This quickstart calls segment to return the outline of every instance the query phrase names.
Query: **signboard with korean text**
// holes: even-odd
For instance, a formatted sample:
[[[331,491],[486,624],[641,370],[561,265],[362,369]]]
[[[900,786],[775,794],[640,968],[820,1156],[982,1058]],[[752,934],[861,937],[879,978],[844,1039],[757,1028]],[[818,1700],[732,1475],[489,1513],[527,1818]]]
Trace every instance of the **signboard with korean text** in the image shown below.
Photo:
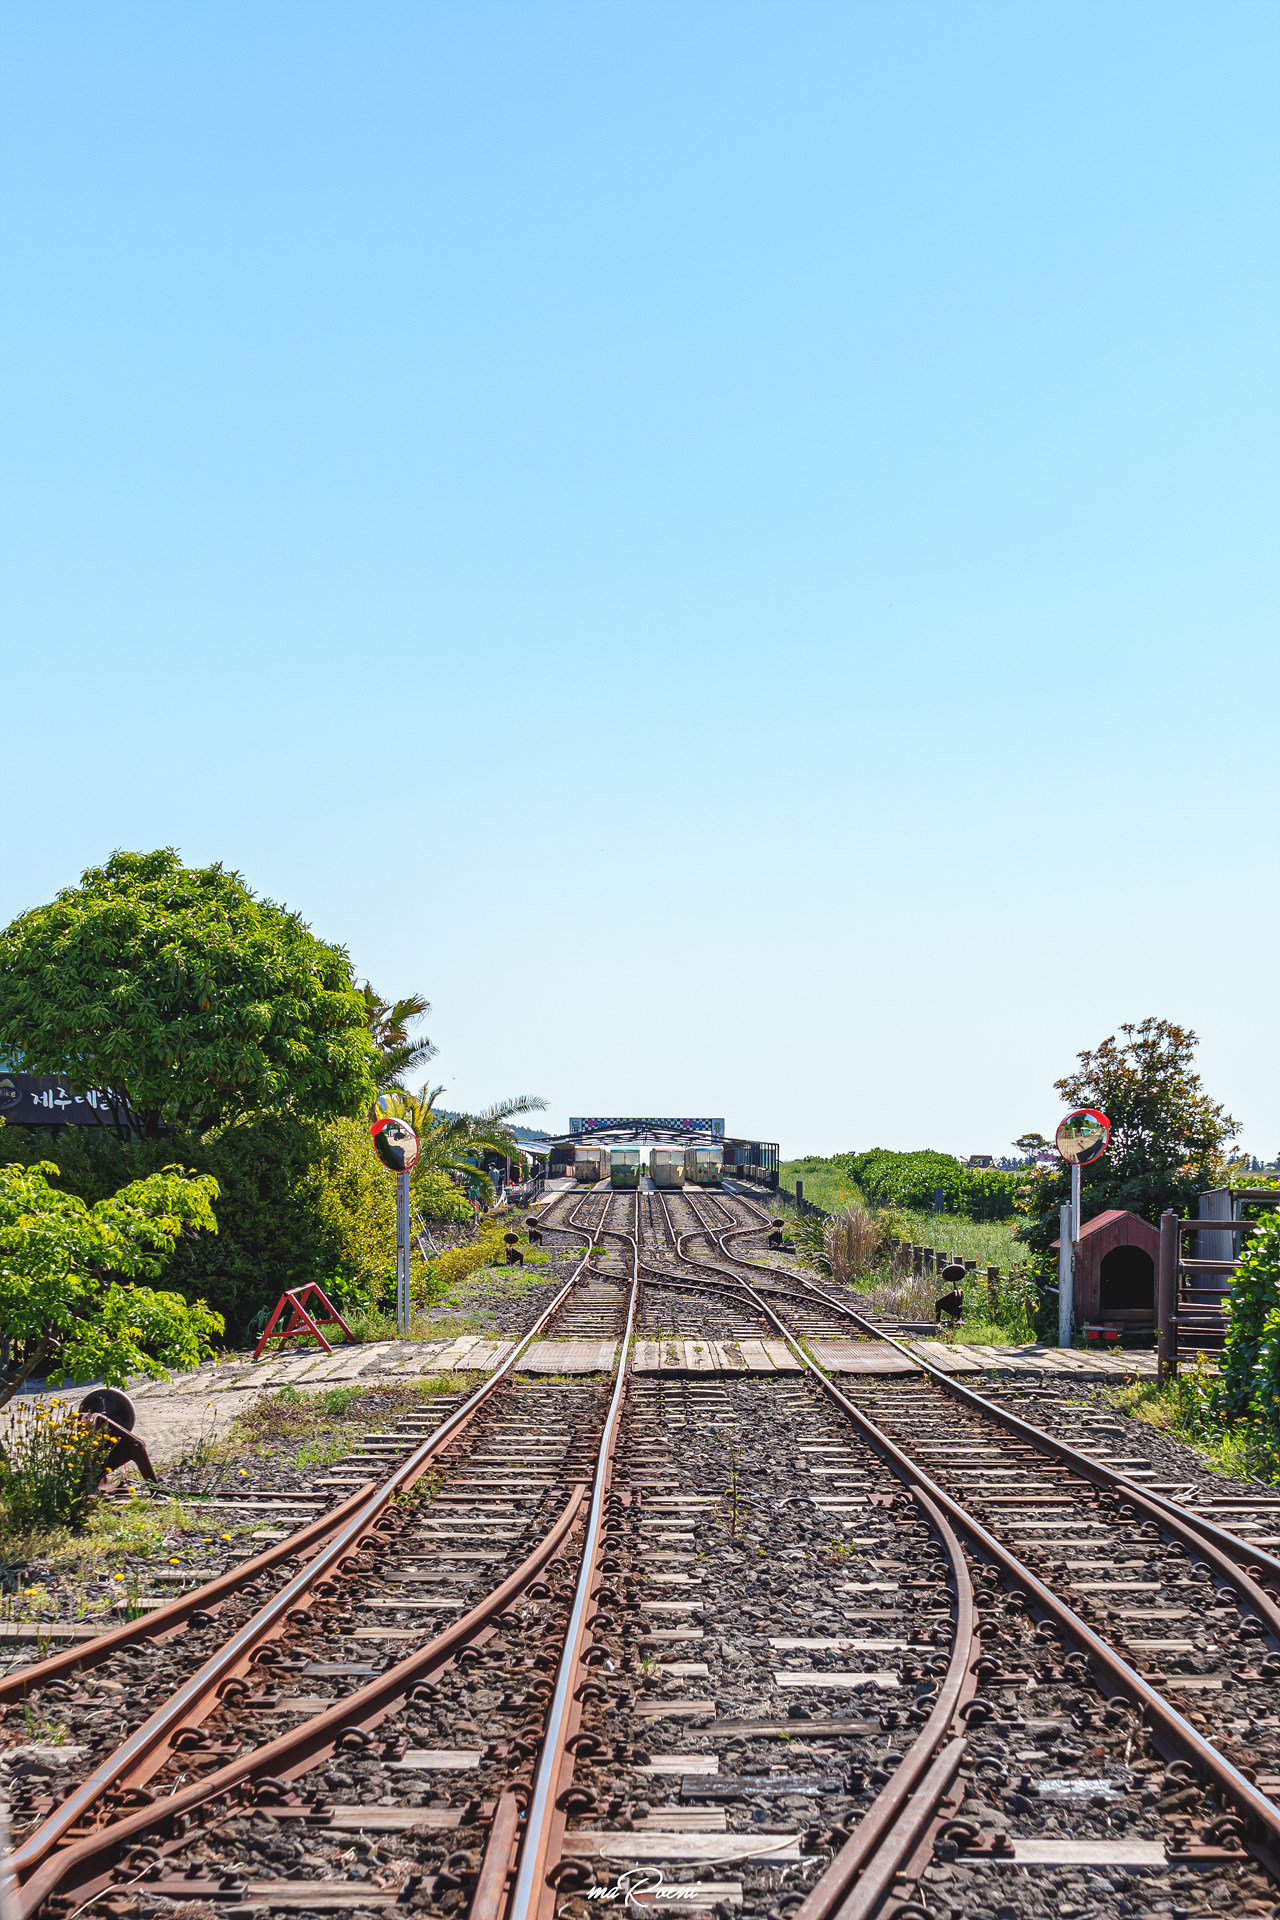
[[[5,1069],[0,1071],[0,1118],[13,1125],[65,1125],[114,1126],[115,1115],[105,1096],[93,1089],[83,1095],[72,1092],[58,1076],[39,1076]],[[122,1113],[122,1119],[128,1124],[128,1114]]]

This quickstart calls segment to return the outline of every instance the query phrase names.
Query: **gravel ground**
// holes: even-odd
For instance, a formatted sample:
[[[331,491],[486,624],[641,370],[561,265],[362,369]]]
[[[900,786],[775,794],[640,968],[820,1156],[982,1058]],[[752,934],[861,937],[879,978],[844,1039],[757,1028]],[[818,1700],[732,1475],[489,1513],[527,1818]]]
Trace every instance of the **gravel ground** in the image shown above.
[[[631,1383],[606,1535],[570,1822],[587,1857],[560,1885],[565,1920],[586,1920],[586,1880],[611,1881],[632,1860],[663,1855],[666,1880],[716,1884],[700,1904],[755,1920],[785,1920],[863,1814],[927,1715],[949,1655],[954,1598],[944,1551],[882,1462],[813,1385],[785,1378],[637,1379]],[[318,1811],[310,1826],[267,1804],[222,1817],[162,1865],[141,1853],[134,1871],[236,1877],[246,1907],[298,1914],[340,1883],[361,1915],[359,1887],[395,1892],[415,1912],[464,1915],[486,1841],[481,1805],[528,1776],[574,1587],[572,1551],[502,1616],[486,1645],[436,1673],[363,1744],[353,1743],[296,1783]],[[610,1383],[520,1383],[502,1389],[427,1503],[392,1513],[385,1543],[317,1593],[256,1698],[224,1701],[207,1729],[236,1752],[347,1694],[497,1582],[550,1520],[593,1445]],[[989,1568],[971,1560],[988,1656],[953,1818],[980,1835],[1119,1840],[1193,1839],[1221,1810],[1153,1751],[1132,1711],[1101,1690]],[[945,1836],[931,1863],[894,1891],[954,1920],[1042,1920],[1123,1914],[1280,1914],[1272,1887],[1250,1862],[1039,1869],[967,1862]],[[1180,1552],[1117,1505],[1115,1545],[1097,1570],[1109,1582],[1125,1570],[1161,1591],[1191,1647],[1161,1663],[1180,1675],[1224,1674],[1220,1695],[1173,1695],[1267,1791],[1280,1760],[1280,1677],[1257,1669],[1259,1638]],[[274,1573],[172,1642],[132,1652],[5,1715],[6,1766],[22,1818],[85,1771],[284,1577]],[[1239,1489],[1182,1448],[1074,1385],[1036,1394],[1012,1384],[1002,1400],[1067,1438],[1105,1442],[1207,1492]],[[863,1397],[874,1418],[900,1417],[913,1439],[955,1441],[967,1421],[923,1382],[866,1382]],[[269,1491],[312,1487],[324,1468],[298,1462],[298,1436],[281,1436],[252,1462],[189,1463]],[[525,1325],[560,1281],[516,1289],[479,1275],[466,1309]],[[87,1909],[88,1920],[171,1914],[178,1905],[143,1879]],[[622,1302],[626,1264],[614,1242],[587,1288],[592,1320]],[[350,1445],[352,1418],[389,1426],[387,1400],[372,1390],[349,1401],[334,1424],[334,1444]],[[1076,1601],[1124,1647],[1136,1628],[1095,1594]],[[686,1294],[691,1327],[737,1313],[715,1295]],[[159,1791],[220,1758],[184,1753],[153,1777]],[[328,1829],[321,1808],[335,1802],[366,1811]],[[1035,1563],[1071,1584],[1071,1566],[1042,1551]],[[605,1197],[614,1225],[629,1217],[623,1196]],[[425,1592],[453,1603],[421,1618]],[[735,1841],[756,1857],[715,1861]],[[180,1902],[190,1920],[218,1909]],[[688,1860],[697,1837],[709,1866]]]
[[[1195,1503],[1203,1499],[1234,1499],[1244,1494],[1280,1499],[1280,1490],[1273,1484],[1211,1466],[1196,1448],[1115,1407],[1112,1387],[1087,1383],[1076,1386],[1035,1387],[1021,1384],[968,1382],[987,1397],[1051,1434],[1069,1441],[1082,1432],[1080,1409],[1095,1417],[1088,1425],[1103,1423],[1116,1434],[1116,1452],[1148,1462],[1162,1482],[1171,1482],[1170,1497]]]

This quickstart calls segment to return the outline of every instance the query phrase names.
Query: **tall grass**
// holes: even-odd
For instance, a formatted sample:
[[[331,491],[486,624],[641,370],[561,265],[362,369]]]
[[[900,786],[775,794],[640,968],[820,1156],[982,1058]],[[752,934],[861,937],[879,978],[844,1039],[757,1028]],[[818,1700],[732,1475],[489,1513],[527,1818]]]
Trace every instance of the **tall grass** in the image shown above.
[[[1026,1248],[1014,1238],[1015,1222],[976,1222],[958,1214],[913,1210],[894,1210],[900,1237],[912,1243],[955,1254],[960,1260],[973,1259],[981,1266],[994,1265],[1006,1271],[1026,1260]]]
[[[825,1250],[831,1276],[838,1284],[847,1285],[863,1277],[874,1267],[883,1235],[880,1223],[868,1210],[854,1205],[842,1210],[826,1223]]]
[[[370,1306],[349,1309],[344,1315],[354,1343],[370,1343],[397,1338],[397,1326],[394,1317]]]
[[[954,1338],[982,1345],[1025,1344],[1035,1338],[1035,1295],[1020,1276],[1003,1276],[993,1284],[982,1271],[967,1275],[963,1285],[963,1313]],[[858,1309],[878,1317],[921,1323],[934,1323],[937,1300],[943,1291],[935,1275],[913,1275],[899,1262],[893,1265],[882,1259],[872,1270],[863,1272],[847,1289]],[[812,1223],[804,1223],[811,1232]]]

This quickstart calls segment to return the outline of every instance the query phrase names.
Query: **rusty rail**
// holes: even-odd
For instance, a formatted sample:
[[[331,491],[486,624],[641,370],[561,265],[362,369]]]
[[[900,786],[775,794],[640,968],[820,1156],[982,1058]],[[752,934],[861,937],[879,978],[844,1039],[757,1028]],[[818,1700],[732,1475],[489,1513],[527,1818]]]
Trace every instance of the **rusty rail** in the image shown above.
[[[933,1500],[918,1486],[911,1491],[946,1551],[956,1586],[957,1614],[951,1657],[934,1709],[869,1810],[796,1911],[794,1920],[824,1920],[852,1896],[862,1901],[873,1882],[887,1891],[963,1758],[965,1740],[957,1738],[946,1751],[952,1757],[942,1791],[932,1798],[929,1782],[936,1767],[935,1754],[951,1730],[961,1708],[976,1695],[979,1631],[969,1567],[952,1528]]]
[[[281,1631],[285,1622],[319,1580],[371,1532],[397,1492],[414,1484],[443,1450],[467,1428],[589,1268],[590,1256],[604,1223],[589,1233],[587,1248],[572,1275],[499,1369],[371,1494],[357,1495],[315,1525],[322,1533],[307,1563],[88,1776],[14,1853],[11,1864],[17,1874],[29,1874],[108,1791],[133,1778],[144,1780],[159,1762],[155,1759],[184,1727],[198,1726],[230,1679],[248,1670],[263,1646]],[[85,1663],[85,1647],[63,1651],[8,1678],[18,1696]],[[211,1587],[228,1591],[248,1578],[242,1569],[183,1597],[186,1614],[207,1602]],[[171,1617],[158,1629],[155,1624],[169,1609],[159,1609],[144,1622],[128,1623],[154,1634],[175,1624]],[[126,1636],[118,1628],[100,1658],[125,1641],[148,1637],[145,1632]],[[283,1549],[297,1551],[297,1536],[280,1544]]]
[[[570,1744],[579,1730],[582,1708],[578,1678],[592,1638],[588,1612],[597,1582],[605,1510],[628,1378],[629,1356],[640,1291],[639,1240],[640,1211],[637,1198],[635,1235],[627,1235],[632,1248],[632,1277],[617,1376],[603,1432],[580,1569],[532,1791],[509,1908],[509,1920],[547,1920],[555,1907],[555,1890],[547,1876],[557,1861],[566,1822],[565,1798],[573,1780],[574,1760]],[[486,1884],[495,1885],[499,1874],[496,1859]],[[502,1841],[492,1838],[488,1852]]]
[[[804,1275],[794,1275],[803,1292],[850,1322],[862,1335],[888,1345],[956,1399],[1099,1486],[1122,1496],[1145,1516],[1205,1554],[1206,1560],[1246,1596],[1280,1643],[1280,1611],[1260,1583],[1259,1575],[1280,1587],[1280,1559],[1179,1504],[1147,1490],[1140,1482],[1079,1452],[1068,1443],[1026,1421],[951,1376]],[[777,1272],[740,1259],[723,1242],[758,1229],[737,1226],[720,1230],[705,1226],[726,1259],[751,1272]],[[754,1207],[745,1196],[735,1196]]]
[[[341,1734],[353,1726],[365,1730],[378,1724],[403,1700],[411,1684],[452,1660],[463,1647],[491,1634],[493,1621],[562,1547],[581,1508],[587,1487],[577,1482],[553,1526],[520,1566],[471,1610],[406,1659],[289,1732],[176,1791],[160,1802],[131,1811],[84,1838],[73,1841],[31,1869],[19,1850],[10,1861],[13,1871],[27,1875],[13,1901],[11,1920],[28,1920],[54,1891],[77,1893],[82,1900],[92,1898],[107,1881],[122,1844],[161,1823],[181,1823],[185,1817],[259,1776],[287,1780],[307,1771],[322,1757],[332,1753]]]
[[[947,1557],[956,1594],[956,1617],[948,1668],[931,1713],[876,1800],[798,1908],[794,1920],[827,1920],[838,1911],[844,1920],[852,1913],[869,1914],[892,1886],[894,1876],[915,1847],[955,1775],[965,1751],[964,1737],[955,1738],[945,1749],[945,1762],[934,1757],[955,1729],[963,1708],[977,1695],[979,1631],[969,1567],[948,1514],[937,1497],[940,1491],[883,1432],[857,1413],[858,1423],[883,1452],[928,1520]],[[762,1296],[740,1284],[804,1364],[825,1385],[829,1384]],[[689,1235],[676,1235],[664,1197],[660,1196],[668,1227],[675,1237],[678,1257],[687,1258],[680,1243]],[[838,1394],[834,1395],[843,1412],[855,1411]]]
[[[822,1390],[884,1454],[895,1471],[912,1485],[925,1489],[938,1507],[1001,1572],[1023,1592],[1060,1635],[1072,1640],[1093,1667],[1137,1707],[1157,1740],[1180,1757],[1243,1817],[1250,1850],[1273,1877],[1280,1879],[1280,1810],[1210,1744],[1163,1696],[971,1514],[939,1486],[816,1365],[768,1302],[744,1280],[743,1290],[769,1320]],[[1044,1441],[1089,1469],[1094,1463],[1012,1416],[1003,1417],[1037,1444]],[[1225,1577],[1252,1599],[1256,1594],[1270,1620],[1273,1610],[1255,1581],[1230,1562]],[[959,1396],[972,1401],[984,1413],[1004,1413],[965,1388]],[[1177,1513],[1158,1513],[1158,1525],[1175,1532]],[[1127,1499],[1136,1485],[1117,1474]],[[950,1386],[958,1385],[920,1361],[916,1362]],[[819,1288],[811,1290],[829,1304],[837,1304]],[[840,1920],[852,1920],[852,1915],[841,1910]]]

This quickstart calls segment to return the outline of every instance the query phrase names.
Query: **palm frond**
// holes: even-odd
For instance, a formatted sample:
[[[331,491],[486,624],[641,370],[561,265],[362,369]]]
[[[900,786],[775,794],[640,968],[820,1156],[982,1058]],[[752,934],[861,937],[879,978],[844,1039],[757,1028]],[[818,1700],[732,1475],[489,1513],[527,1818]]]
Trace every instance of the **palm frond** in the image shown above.
[[[476,1124],[483,1125],[501,1124],[513,1116],[546,1110],[547,1102],[543,1097],[518,1095],[497,1102],[473,1117]]]
[[[394,1002],[385,1001],[366,980],[361,990],[367,1023],[375,1050],[375,1076],[379,1090],[384,1091],[399,1085],[405,1076],[431,1059],[437,1050],[427,1038],[411,1038],[408,1027],[431,1012],[430,1003],[420,994],[405,995]]]

